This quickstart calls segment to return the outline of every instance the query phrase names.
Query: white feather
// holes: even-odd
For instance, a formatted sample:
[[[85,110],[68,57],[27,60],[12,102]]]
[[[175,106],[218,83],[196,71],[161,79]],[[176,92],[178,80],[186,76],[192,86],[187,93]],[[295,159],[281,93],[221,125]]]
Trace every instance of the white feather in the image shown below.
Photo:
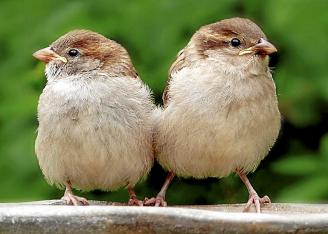
[[[253,58],[241,68],[233,66],[222,59],[217,59],[219,54],[209,55],[208,59],[198,61],[172,75],[169,87],[169,102],[167,107],[163,112],[156,126],[156,148],[158,161],[166,169],[174,172],[179,176],[200,178],[213,177],[223,177],[240,168],[247,172],[253,171],[267,154],[277,138],[280,127],[280,114],[278,109],[274,83],[268,69]]]
[[[133,186],[150,171],[153,161],[152,136],[153,121],[152,116],[154,107],[152,103],[150,91],[139,79],[133,79],[129,77],[107,77],[101,74],[93,77],[79,77],[75,76],[58,79],[48,79],[48,83],[40,96],[38,110],[39,127],[36,143],[36,151],[40,166],[47,180],[61,187],[69,179],[73,187],[85,190],[97,189],[106,190],[112,190],[122,186]]]

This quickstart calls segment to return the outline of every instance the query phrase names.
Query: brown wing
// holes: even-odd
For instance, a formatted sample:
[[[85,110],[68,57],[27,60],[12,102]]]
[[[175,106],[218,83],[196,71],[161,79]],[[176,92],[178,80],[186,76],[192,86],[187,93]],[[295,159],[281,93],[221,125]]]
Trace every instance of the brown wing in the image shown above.
[[[179,71],[183,68],[188,66],[193,63],[193,62],[206,57],[204,54],[204,48],[201,46],[204,42],[204,38],[200,36],[204,32],[200,31],[194,34],[192,38],[189,42],[186,47],[179,52],[175,61],[171,66],[169,70],[169,75],[166,87],[165,87],[162,98],[163,98],[164,107],[166,107],[168,102],[169,102],[170,97],[169,96],[169,89],[170,81],[172,77],[172,75]]]
[[[164,107],[166,107],[169,100],[169,93],[168,95],[170,81],[172,77],[172,75],[182,69],[185,65],[186,56],[185,55],[185,49],[183,49],[178,53],[177,58],[173,64],[171,66],[169,70],[168,78],[166,86],[163,92],[163,96],[162,96]]]

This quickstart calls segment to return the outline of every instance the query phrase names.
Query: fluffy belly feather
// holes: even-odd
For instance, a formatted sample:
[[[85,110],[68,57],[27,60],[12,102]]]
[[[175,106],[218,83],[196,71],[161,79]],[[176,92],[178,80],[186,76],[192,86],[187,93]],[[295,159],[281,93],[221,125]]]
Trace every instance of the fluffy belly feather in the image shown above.
[[[231,113],[227,116],[227,112],[222,112],[218,113],[197,111],[190,109],[189,110],[176,106],[172,105],[164,111],[158,126],[157,148],[158,160],[162,166],[169,170],[173,171],[179,176],[200,178],[213,177],[224,177],[228,175],[237,168],[241,168],[247,172],[255,170],[259,163],[267,154],[274,143],[278,135],[280,126],[280,116],[277,108],[270,108],[250,107],[240,108],[237,112]],[[258,111],[266,115],[259,118]]]
[[[61,186],[69,179],[74,187],[84,190],[98,189],[107,190],[112,190],[122,186],[134,185],[149,172],[153,162],[152,147],[152,131],[151,114],[153,106],[150,100],[149,91],[136,83],[129,84],[140,90],[134,93],[123,89],[120,82],[127,82],[122,79],[108,85],[108,93],[102,96],[96,95],[105,87],[96,82],[87,86],[69,83],[57,84],[47,87],[40,98],[39,111],[39,123],[38,136],[36,142],[36,151],[40,166],[45,176],[49,182]]]
[[[266,72],[263,76],[255,75],[247,79],[236,76],[227,77],[227,74],[223,74],[218,70],[221,66],[214,64],[212,72],[203,72],[210,70],[208,64],[204,70],[197,68],[186,68],[175,74],[170,83],[169,102],[157,122],[156,152],[159,163],[165,168],[181,176],[198,178],[215,177],[223,177],[240,168],[247,172],[253,171],[267,154],[277,138],[280,127],[280,114],[278,108],[274,84],[270,76]]]

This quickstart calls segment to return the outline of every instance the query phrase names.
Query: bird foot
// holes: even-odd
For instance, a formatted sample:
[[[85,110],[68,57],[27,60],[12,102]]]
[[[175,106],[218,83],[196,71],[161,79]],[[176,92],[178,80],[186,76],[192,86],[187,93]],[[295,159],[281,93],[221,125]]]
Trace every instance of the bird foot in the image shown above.
[[[136,198],[133,197],[129,199],[128,204],[130,206],[143,206],[144,205],[143,201],[140,200],[135,197]]]
[[[252,204],[254,204],[256,209],[257,214],[258,213],[261,213],[261,203],[262,205],[266,203],[271,203],[271,201],[269,197],[267,196],[259,197],[257,193],[253,193],[255,194],[250,194],[249,199],[247,203],[244,208],[243,212],[247,212]]]
[[[155,197],[157,198],[149,198],[151,199],[145,198],[143,205],[144,204],[146,206],[164,207],[168,206],[167,205],[167,202],[166,202],[164,197],[160,196]]]
[[[72,205],[76,206],[83,205],[89,205],[89,202],[85,198],[77,196],[71,193],[65,193],[63,197],[60,199],[65,201],[67,205]]]

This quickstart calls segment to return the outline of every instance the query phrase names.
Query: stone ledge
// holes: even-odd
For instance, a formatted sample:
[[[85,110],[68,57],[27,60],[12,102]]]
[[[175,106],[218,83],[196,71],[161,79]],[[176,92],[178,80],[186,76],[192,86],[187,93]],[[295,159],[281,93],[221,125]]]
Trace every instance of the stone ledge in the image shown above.
[[[90,206],[78,207],[68,206],[62,205],[62,201],[52,200],[50,201],[45,201],[26,203],[4,203],[0,204],[0,233],[97,233],[224,233],[328,233],[328,205],[304,204],[278,204],[278,203],[267,205],[262,209],[263,214],[249,213],[241,213],[244,204],[200,206],[180,206],[164,208],[150,207],[130,207],[123,204],[115,203],[111,203],[92,201]]]

